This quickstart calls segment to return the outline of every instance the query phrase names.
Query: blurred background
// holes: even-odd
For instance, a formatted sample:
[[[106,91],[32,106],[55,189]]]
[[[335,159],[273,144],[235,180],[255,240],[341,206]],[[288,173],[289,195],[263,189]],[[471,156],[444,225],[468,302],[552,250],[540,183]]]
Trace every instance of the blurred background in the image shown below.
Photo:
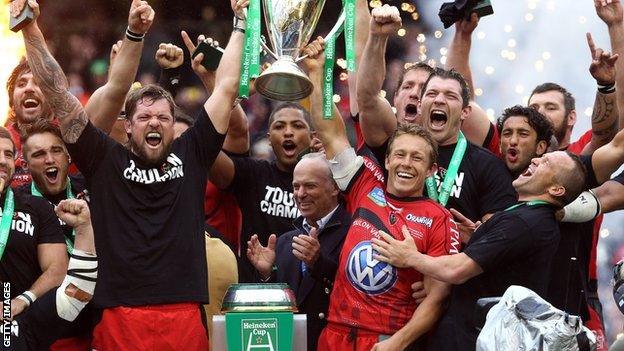
[[[516,104],[526,104],[531,91],[536,85],[548,81],[556,82],[567,88],[576,98],[576,107],[579,117],[573,135],[573,141],[590,128],[590,119],[596,87],[588,71],[591,58],[585,38],[585,32],[591,32],[598,46],[610,51],[606,26],[597,17],[591,0],[529,0],[501,1],[493,0],[494,15],[483,18],[474,33],[471,60],[477,101],[492,119],[497,118],[504,108]],[[39,22],[52,51],[68,76],[73,93],[83,101],[106,80],[110,50],[113,43],[122,38],[126,27],[130,0],[40,0],[43,14]],[[224,46],[231,30],[232,16],[228,0],[196,1],[149,0],[156,11],[156,20],[145,40],[145,48],[137,80],[143,83],[156,82],[159,76],[159,69],[153,59],[159,42],[173,43],[185,49],[185,63],[177,102],[190,113],[194,113],[208,97],[190,68],[189,58],[180,36],[180,30],[186,30],[194,39],[201,33],[216,39]],[[445,30],[437,15],[442,0],[429,0],[418,2],[385,1],[401,10],[404,25],[390,42],[387,52],[388,74],[384,91],[390,102],[398,75],[406,63],[421,61],[441,65],[445,63],[448,45],[454,33],[453,27]],[[610,282],[612,265],[624,256],[623,217],[620,213],[606,215],[601,234],[598,258],[600,282],[600,297],[605,307],[604,312],[608,339],[611,343],[623,329],[624,318],[614,304]],[[243,103],[248,114],[254,146],[252,152],[261,157],[270,157],[270,149],[266,140],[266,122],[272,104],[258,95]],[[6,22],[0,30],[0,45],[3,49],[3,59],[0,65],[0,82],[4,86],[9,73],[23,52],[21,36],[10,32]],[[335,71],[335,98],[349,125],[345,61],[339,59]],[[340,9],[338,1],[328,1],[317,30],[318,35],[325,35],[336,21]],[[6,94],[0,94],[0,118],[6,118]],[[344,57],[342,36],[336,44],[338,58]],[[0,18],[9,19],[6,5],[0,12]],[[373,0],[368,4],[373,7],[382,5],[381,1]]]

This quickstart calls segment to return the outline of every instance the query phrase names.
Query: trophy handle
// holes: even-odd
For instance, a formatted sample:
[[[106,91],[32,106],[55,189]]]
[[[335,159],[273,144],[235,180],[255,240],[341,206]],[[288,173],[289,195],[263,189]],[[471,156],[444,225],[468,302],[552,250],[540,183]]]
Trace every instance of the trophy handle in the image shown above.
[[[338,20],[334,26],[329,33],[325,36],[324,40],[327,41],[327,39],[341,31],[346,17],[344,8],[343,8],[340,15]],[[295,61],[297,63],[301,62],[303,60],[308,57],[308,55],[304,55],[297,58]]]
[[[276,61],[279,58],[266,44],[264,40],[260,40],[260,42],[262,49],[272,56]],[[243,10],[244,16],[244,20],[247,20],[247,8],[244,8]]]

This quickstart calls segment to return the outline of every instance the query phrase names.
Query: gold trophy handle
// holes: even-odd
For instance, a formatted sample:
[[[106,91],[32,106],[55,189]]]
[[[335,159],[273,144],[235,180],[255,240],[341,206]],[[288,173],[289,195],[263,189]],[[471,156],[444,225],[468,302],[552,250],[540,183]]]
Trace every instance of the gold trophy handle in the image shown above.
[[[345,14],[344,8],[343,8],[337,22],[327,35],[325,36],[324,40],[327,41],[327,39],[335,35],[340,31],[343,24],[345,20],[346,15]],[[299,57],[295,60],[295,63],[298,63],[308,57],[308,55],[304,55]]]
[[[276,61],[279,57],[266,45],[265,41],[261,40],[260,42],[262,49],[272,56]],[[245,8],[243,10],[244,18],[245,22],[247,19],[247,8]]]

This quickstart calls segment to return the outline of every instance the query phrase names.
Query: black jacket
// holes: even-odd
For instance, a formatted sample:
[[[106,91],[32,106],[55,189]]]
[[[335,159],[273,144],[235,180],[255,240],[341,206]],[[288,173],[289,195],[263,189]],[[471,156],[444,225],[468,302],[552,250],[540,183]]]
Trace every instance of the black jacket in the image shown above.
[[[308,351],[316,350],[318,339],[323,328],[325,327],[329,304],[329,299],[338,265],[340,253],[347,232],[351,223],[351,216],[341,204],[317,236],[320,243],[320,254],[317,262],[302,275],[301,270],[301,261],[292,254],[292,245],[293,237],[302,233],[306,233],[302,226],[304,217],[298,217],[293,223],[295,230],[285,233],[278,238],[276,249],[276,281],[289,284],[295,294],[300,313],[307,313],[307,325]]]

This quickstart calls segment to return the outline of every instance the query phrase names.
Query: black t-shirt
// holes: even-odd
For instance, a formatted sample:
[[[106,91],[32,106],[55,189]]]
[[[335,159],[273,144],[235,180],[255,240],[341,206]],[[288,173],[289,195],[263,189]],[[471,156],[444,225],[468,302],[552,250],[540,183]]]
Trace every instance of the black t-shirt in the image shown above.
[[[68,150],[79,169],[86,178],[96,245],[99,258],[98,279],[93,302],[98,307],[131,306],[185,302],[208,302],[204,228],[204,193],[209,169],[221,148],[224,138],[215,129],[203,108],[196,123],[172,143],[171,150],[164,163],[157,168],[147,165],[138,157],[89,123],[75,144],[68,144]]]
[[[86,189],[85,180],[80,173],[76,175],[69,175],[72,193],[75,198],[88,201],[88,197]],[[45,199],[51,204],[55,206],[59,204],[63,200],[67,199],[67,193],[66,190],[56,195],[50,195],[42,194]],[[72,244],[74,241],[73,228],[59,218],[59,222],[61,226],[64,235]],[[19,188],[18,191],[31,195],[32,195],[31,183],[27,183]]]
[[[464,252],[483,269],[482,273],[460,285],[454,286],[451,295],[449,308],[440,323],[431,340],[434,345],[431,350],[470,350],[475,348],[477,334],[473,320],[476,302],[479,298],[501,296],[510,285],[518,285],[526,287],[544,297],[548,286],[552,256],[560,237],[554,214],[554,208],[547,205],[522,205],[512,210],[498,212],[475,231]]]
[[[6,247],[0,262],[0,282],[11,282],[11,298],[19,295],[30,288],[42,273],[39,263],[37,248],[39,244],[56,243],[65,243],[59,223],[52,206],[44,199],[28,195],[14,190],[14,199],[15,203],[13,219]],[[5,193],[0,198],[0,206],[4,207]]]
[[[592,262],[591,255],[594,243],[594,220],[582,223],[559,222],[559,228],[561,235],[561,239],[553,258],[551,280],[546,298],[553,306],[571,314],[578,315],[586,322],[589,318],[589,312],[587,307],[586,296],[586,291],[595,291],[589,283],[589,273]],[[585,189],[596,188],[598,184],[593,168],[590,155],[579,156],[587,171]]]
[[[293,177],[292,172],[286,172],[279,170],[276,163],[248,157],[232,157],[235,168],[235,175],[229,189],[235,196],[242,212],[241,251],[239,262],[239,281],[244,282],[258,281],[259,277],[255,274],[255,270],[246,257],[247,242],[253,234],[257,234],[262,245],[266,245],[270,234],[280,235],[292,229],[292,222],[300,215],[294,200],[292,181]]]
[[[446,208],[451,208],[455,209],[471,220],[476,221],[481,220],[483,215],[500,211],[514,204],[517,200],[517,195],[512,185],[512,179],[503,162],[487,150],[469,142],[451,190]],[[438,169],[435,176],[439,192],[456,145],[439,146]]]

